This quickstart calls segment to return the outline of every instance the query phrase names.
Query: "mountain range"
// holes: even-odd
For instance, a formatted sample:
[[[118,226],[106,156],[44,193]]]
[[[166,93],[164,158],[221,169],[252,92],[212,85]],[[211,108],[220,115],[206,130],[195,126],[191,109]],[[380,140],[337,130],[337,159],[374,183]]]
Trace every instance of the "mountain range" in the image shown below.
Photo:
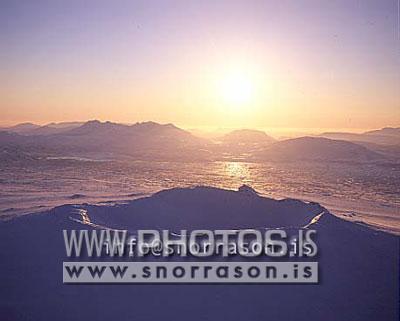
[[[333,132],[326,132],[319,135],[319,136],[334,139],[350,141],[364,143],[370,143],[388,145],[400,145],[400,128],[386,127],[381,129],[369,131],[362,133]]]
[[[400,153],[397,145],[388,145],[389,142],[395,143],[400,134],[400,128],[386,128],[361,134],[335,133],[325,133],[315,137],[302,137],[277,141],[262,131],[246,129],[236,130],[224,135],[215,140],[197,137],[188,131],[179,128],[172,124],[161,124],[149,121],[129,125],[105,121],[92,120],[84,123],[77,122],[59,123],[53,123],[43,126],[27,123],[17,125],[0,131],[1,160],[14,160],[25,157],[54,156],[108,158],[123,158],[168,161],[237,160],[261,162],[266,161],[297,161],[302,160],[325,161],[354,161],[361,162],[398,160]]]

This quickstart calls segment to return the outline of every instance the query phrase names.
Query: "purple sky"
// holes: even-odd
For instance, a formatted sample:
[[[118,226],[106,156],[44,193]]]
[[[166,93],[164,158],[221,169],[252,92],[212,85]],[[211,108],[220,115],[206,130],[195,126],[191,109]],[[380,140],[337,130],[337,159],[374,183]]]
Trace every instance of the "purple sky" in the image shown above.
[[[227,126],[280,127],[369,128],[400,124],[400,48],[398,6],[397,0],[389,1],[34,1],[4,1],[0,2],[0,72],[1,90],[0,121],[5,124],[24,121],[42,122],[98,118],[129,122],[149,119],[189,126]],[[219,108],[209,83],[213,78],[224,77],[225,63],[232,69],[250,65],[258,86],[263,92],[252,107],[244,106],[242,112],[235,116],[229,108]],[[245,114],[245,108],[253,110]]]

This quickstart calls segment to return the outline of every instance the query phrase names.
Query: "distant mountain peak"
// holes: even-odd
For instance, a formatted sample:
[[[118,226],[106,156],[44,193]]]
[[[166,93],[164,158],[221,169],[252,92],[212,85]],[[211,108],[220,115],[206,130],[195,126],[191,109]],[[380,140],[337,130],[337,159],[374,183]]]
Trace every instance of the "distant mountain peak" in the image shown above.
[[[259,195],[257,191],[250,186],[245,184],[243,184],[243,185],[239,187],[238,192],[250,195],[254,195],[257,196]]]
[[[362,133],[335,132],[326,132],[319,135],[325,137],[333,139],[343,140],[357,142],[361,142],[378,144],[385,145],[399,145],[400,141],[400,127],[385,127],[381,129],[373,130]]]
[[[137,122],[130,126],[135,126],[150,127],[154,126],[155,127],[164,127],[179,128],[177,127],[171,123],[163,124],[158,123],[153,121],[145,121],[143,122]]]
[[[5,129],[5,130],[11,132],[20,133],[22,134],[38,128],[41,126],[30,122],[25,122],[6,128]]]
[[[179,128],[172,123],[168,123],[163,126],[175,129],[181,129]]]
[[[270,143],[274,141],[275,141],[275,139],[266,134],[264,131],[252,129],[238,129],[236,130],[232,130],[234,131],[228,133],[222,137],[222,140],[226,142],[232,142],[253,143],[261,143],[266,142]]]
[[[363,134],[367,135],[383,135],[396,136],[400,138],[400,127],[384,127],[384,128],[377,130],[368,131]]]
[[[96,120],[90,120],[84,123],[81,127],[88,127],[99,128],[103,127],[120,126],[128,126],[122,124],[116,123],[109,121],[104,121],[104,122],[94,119]]]
[[[355,161],[367,161],[380,160],[384,158],[382,155],[370,150],[363,146],[352,142],[341,140],[336,140],[323,137],[312,137],[306,136],[302,137],[290,139],[276,142],[260,153],[267,158],[283,160],[313,160],[336,161],[340,160]]]
[[[83,125],[96,125],[101,124],[101,121],[100,121],[96,119],[94,120],[90,120],[84,123]]]

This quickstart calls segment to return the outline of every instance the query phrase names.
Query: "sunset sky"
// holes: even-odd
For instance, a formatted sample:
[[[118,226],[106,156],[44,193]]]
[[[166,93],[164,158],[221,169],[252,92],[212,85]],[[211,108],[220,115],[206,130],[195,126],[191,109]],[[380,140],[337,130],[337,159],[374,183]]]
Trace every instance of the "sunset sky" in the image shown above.
[[[0,126],[29,121],[42,124],[47,122],[96,119],[116,121],[125,123],[148,120],[165,123],[170,122],[182,127],[325,128],[367,129],[400,125],[400,33],[397,0],[369,1],[91,1],[6,1],[0,2]]]

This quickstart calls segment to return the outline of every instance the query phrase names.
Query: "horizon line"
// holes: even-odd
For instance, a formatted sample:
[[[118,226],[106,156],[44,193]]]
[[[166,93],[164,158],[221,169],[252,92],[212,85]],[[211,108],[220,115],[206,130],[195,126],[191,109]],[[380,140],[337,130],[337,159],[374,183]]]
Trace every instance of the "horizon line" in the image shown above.
[[[52,124],[75,123],[86,123],[90,121],[98,121],[102,123],[108,122],[125,125],[133,125],[137,123],[141,123],[152,122],[163,125],[168,124],[172,124],[179,128],[191,131],[195,131],[197,130],[205,132],[219,132],[243,129],[257,130],[287,133],[290,132],[302,132],[306,133],[319,132],[319,133],[326,132],[338,132],[361,133],[368,131],[386,128],[400,128],[400,124],[396,125],[391,124],[378,127],[361,128],[355,127],[295,127],[273,126],[229,126],[207,125],[183,125],[172,122],[162,122],[151,120],[139,120],[131,122],[123,122],[115,120],[107,120],[96,118],[91,118],[86,120],[65,120],[61,121],[57,120],[47,121],[40,121],[38,122],[29,120],[23,121],[0,122],[0,129],[10,128],[18,125],[29,124],[40,126],[47,126]]]

